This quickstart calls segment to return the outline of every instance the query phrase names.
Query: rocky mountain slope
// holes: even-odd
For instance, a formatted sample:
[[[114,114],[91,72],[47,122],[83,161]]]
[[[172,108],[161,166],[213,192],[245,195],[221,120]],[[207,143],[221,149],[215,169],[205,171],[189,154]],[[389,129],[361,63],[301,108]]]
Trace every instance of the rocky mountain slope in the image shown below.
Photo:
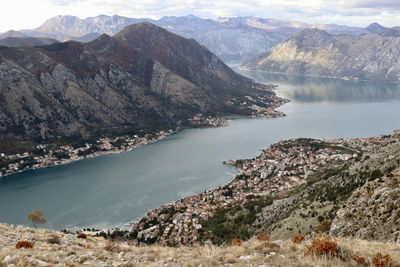
[[[146,21],[160,26],[185,37],[195,39],[225,61],[240,61],[249,60],[262,53],[279,43],[286,40],[294,34],[304,29],[319,29],[324,30],[332,34],[344,34],[357,35],[374,32],[378,30],[397,31],[396,29],[385,28],[377,24],[365,29],[363,28],[332,24],[310,24],[288,20],[266,19],[254,17],[240,17],[209,19],[200,18],[192,15],[177,17],[164,17],[158,20],[147,19],[145,18],[139,19],[116,16],[109,16],[102,15],[83,19],[72,16],[59,16],[49,19],[42,25],[35,29],[19,31],[11,31],[0,36],[0,38],[12,36],[18,37],[22,36],[45,37],[54,38],[63,41],[71,40],[84,41],[89,41],[93,40],[103,33],[110,35],[114,35],[125,27],[129,25]]]
[[[338,210],[336,216],[332,222],[332,226],[331,231],[334,235],[374,240],[387,240],[399,242],[400,238],[400,174],[398,169],[387,177],[366,183],[365,185],[353,193],[344,206]]]
[[[59,43],[59,41],[54,39],[48,38],[44,38],[24,37],[6,37],[8,38],[0,39],[0,46],[13,47],[34,46],[39,46],[48,45],[56,43]]]
[[[244,64],[244,68],[291,74],[330,77],[350,79],[377,80],[384,80],[398,82],[400,79],[400,63],[398,59],[400,52],[400,38],[385,34],[380,35],[372,34],[358,36],[340,35],[332,35],[324,31],[318,30],[304,30],[285,42],[281,43],[259,57]]]
[[[72,41],[37,47],[10,48],[0,47],[0,151],[5,152],[16,149],[15,143],[50,142],[57,140],[74,139],[78,137],[84,139],[96,138],[103,135],[112,136],[129,133],[134,134],[188,125],[188,120],[198,113],[214,116],[234,113],[251,115],[253,111],[251,104],[267,107],[277,102],[274,93],[248,79],[237,74],[220,61],[216,56],[195,41],[181,37],[149,23],[129,26],[113,37],[103,35],[91,42],[84,44]],[[245,96],[252,96],[254,101],[247,101],[248,105],[241,105]]]

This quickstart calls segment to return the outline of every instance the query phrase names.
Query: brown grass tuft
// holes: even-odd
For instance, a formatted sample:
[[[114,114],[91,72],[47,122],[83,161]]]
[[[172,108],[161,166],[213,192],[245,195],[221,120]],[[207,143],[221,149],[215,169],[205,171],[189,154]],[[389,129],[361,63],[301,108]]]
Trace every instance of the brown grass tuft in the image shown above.
[[[262,243],[258,243],[254,248],[255,251],[264,254],[268,254],[272,252],[278,253],[279,252],[281,248],[278,244],[271,242],[260,242]]]
[[[104,249],[111,252],[115,252],[118,253],[122,251],[119,245],[114,242],[110,241],[105,245]]]
[[[19,241],[16,245],[16,249],[22,249],[20,248],[28,249],[32,249],[33,247],[33,246],[32,242],[24,240],[23,241]]]
[[[87,235],[84,233],[79,233],[77,237],[77,238],[86,239],[87,239]]]
[[[240,239],[236,238],[233,238],[230,243],[232,246],[240,246],[242,245],[244,241]]]
[[[322,256],[335,257],[337,254],[337,242],[329,237],[330,236],[322,236],[315,238],[312,242],[310,246],[307,246],[305,254],[308,255],[318,256]]]
[[[264,233],[259,233],[258,235],[257,233],[256,239],[259,241],[265,242],[270,240],[270,236],[268,234]]]
[[[303,240],[304,242],[305,237],[303,236],[305,235],[297,234],[293,236],[292,235],[291,241],[295,244],[300,244]]]
[[[388,255],[384,255],[379,252],[373,256],[372,261],[374,267],[389,267],[393,266],[393,262],[392,258]]]
[[[362,266],[366,266],[368,265],[366,259],[363,257],[357,255],[353,255],[352,258],[357,264],[358,265]]]

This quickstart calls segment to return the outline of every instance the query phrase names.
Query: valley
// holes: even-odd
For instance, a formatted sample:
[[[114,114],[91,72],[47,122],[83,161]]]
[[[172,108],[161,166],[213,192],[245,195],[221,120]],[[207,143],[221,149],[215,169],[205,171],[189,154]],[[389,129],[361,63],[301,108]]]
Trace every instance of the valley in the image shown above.
[[[0,42],[0,267],[39,266],[198,266],[350,266],[393,267],[400,266],[400,79],[400,28],[395,22],[400,15],[397,2],[342,1],[333,7],[326,0],[309,2],[221,1],[89,1],[61,0],[26,2],[15,0],[2,7]]]
[[[278,96],[292,100],[278,109],[288,116],[272,119],[250,119],[234,116],[227,127],[184,129],[154,144],[150,144],[125,153],[93,158],[47,169],[39,169],[0,178],[1,189],[0,202],[14,202],[13,207],[0,206],[0,216],[3,221],[14,223],[27,223],[25,215],[32,210],[40,208],[44,211],[48,219],[47,227],[55,229],[65,228],[108,227],[116,227],[132,221],[143,215],[150,209],[228,183],[236,172],[234,168],[221,164],[231,159],[250,158],[259,155],[259,151],[278,141],[300,137],[337,139],[344,138],[369,137],[393,132],[396,128],[397,115],[400,111],[400,90],[396,84],[368,83],[267,74],[262,72],[241,72],[245,75],[263,83],[268,82],[279,85],[275,91]]]

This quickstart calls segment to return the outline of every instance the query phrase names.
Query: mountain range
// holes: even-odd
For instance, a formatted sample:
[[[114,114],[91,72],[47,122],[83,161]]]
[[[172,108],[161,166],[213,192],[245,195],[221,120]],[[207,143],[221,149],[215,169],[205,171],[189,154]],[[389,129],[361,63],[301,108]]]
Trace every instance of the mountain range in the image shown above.
[[[309,29],[303,31],[295,35],[288,40],[279,44],[259,57],[244,64],[244,68],[262,70],[272,72],[301,75],[316,76],[350,79],[390,81],[396,82],[400,81],[400,62],[398,59],[400,55],[400,38],[398,38],[398,32],[393,29],[383,28],[376,24],[372,24],[368,28],[373,34],[366,34],[358,36],[344,35],[332,35],[323,30]]]
[[[58,40],[50,38],[42,38],[36,37],[38,38],[32,37],[7,37],[3,39],[0,39],[0,46],[13,47],[34,46],[48,45],[59,42]]]
[[[112,37],[103,34],[93,41],[86,43],[71,41],[36,47],[0,47],[0,125],[1,151],[15,150],[22,143],[31,143],[56,140],[97,138],[103,135],[109,136],[145,132],[182,126],[194,115],[200,113],[207,115],[238,114],[250,114],[250,109],[235,102],[243,102],[247,95],[256,100],[259,94],[264,96],[265,103],[274,101],[274,94],[270,91],[260,91],[256,83],[237,74],[228,67],[215,55],[192,39],[187,39],[149,23],[141,23],[128,26]],[[258,101],[245,99],[250,106]]]
[[[131,18],[119,16],[111,16],[102,15],[83,19],[73,16],[58,16],[50,19],[36,29],[17,31],[9,31],[0,35],[0,39],[7,37],[43,37],[56,39],[60,41],[74,40],[85,42],[92,41],[104,33],[114,35],[128,25],[143,22],[149,22],[167,29],[182,36],[195,39],[225,61],[246,61],[255,57],[281,42],[287,40],[294,34],[304,29],[319,29],[324,30],[331,34],[340,34],[357,35],[375,33],[382,31],[393,34],[398,32],[398,28],[387,28],[375,23],[366,28],[339,25],[335,24],[310,24],[288,20],[266,19],[254,17],[237,17],[210,19],[205,19],[191,15],[178,17],[164,17],[158,20],[143,18]]]

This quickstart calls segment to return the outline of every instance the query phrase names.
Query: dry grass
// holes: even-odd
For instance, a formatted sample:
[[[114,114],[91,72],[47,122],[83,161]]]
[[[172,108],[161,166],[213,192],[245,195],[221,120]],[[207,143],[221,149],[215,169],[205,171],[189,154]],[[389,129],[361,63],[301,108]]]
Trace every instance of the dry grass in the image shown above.
[[[389,267],[393,266],[393,259],[388,255],[383,255],[383,254],[379,252],[377,253],[376,253],[372,259],[373,266],[376,267]]]
[[[256,235],[256,239],[259,241],[263,241],[265,242],[270,240],[270,236],[268,234],[264,233],[260,233]]]
[[[337,242],[330,237],[328,236],[320,236],[312,240],[311,245],[307,246],[306,248],[305,255],[318,256],[336,257],[338,254],[338,247]]]
[[[240,239],[236,238],[233,238],[230,243],[232,246],[240,246],[242,245],[244,241]]]
[[[300,234],[298,234],[294,235],[291,239],[291,241],[295,244],[299,244],[303,242],[305,238],[305,236]]]
[[[365,258],[357,255],[353,255],[352,258],[357,264],[357,265],[362,266],[368,266],[368,264]]]
[[[256,238],[244,242],[242,241],[240,246],[234,245],[215,246],[210,244],[194,246],[182,246],[173,248],[156,245],[139,247],[130,245],[126,242],[111,242],[102,238],[87,236],[87,239],[79,239],[77,235],[54,232],[46,230],[7,226],[0,224],[0,266],[8,266],[3,261],[8,256],[8,260],[16,266],[44,266],[48,265],[59,266],[83,266],[87,265],[124,266],[201,266],[205,267],[229,265],[236,266],[297,266],[301,267],[312,266],[328,267],[333,266],[362,266],[361,257],[368,264],[372,265],[373,259],[380,252],[379,262],[385,262],[386,254],[391,258],[393,267],[400,263],[400,244],[376,242],[370,242],[362,240],[335,239],[339,251],[337,257],[329,257],[325,255],[303,255],[308,247],[312,246],[313,241],[304,241],[296,245],[290,240],[261,241]],[[19,240],[34,241],[34,247],[30,249],[16,249],[15,245]],[[60,245],[48,243],[48,239],[56,236],[61,240]],[[339,257],[341,251],[345,251],[351,256],[347,259],[346,257]],[[391,266],[389,265],[376,265],[380,266]]]

